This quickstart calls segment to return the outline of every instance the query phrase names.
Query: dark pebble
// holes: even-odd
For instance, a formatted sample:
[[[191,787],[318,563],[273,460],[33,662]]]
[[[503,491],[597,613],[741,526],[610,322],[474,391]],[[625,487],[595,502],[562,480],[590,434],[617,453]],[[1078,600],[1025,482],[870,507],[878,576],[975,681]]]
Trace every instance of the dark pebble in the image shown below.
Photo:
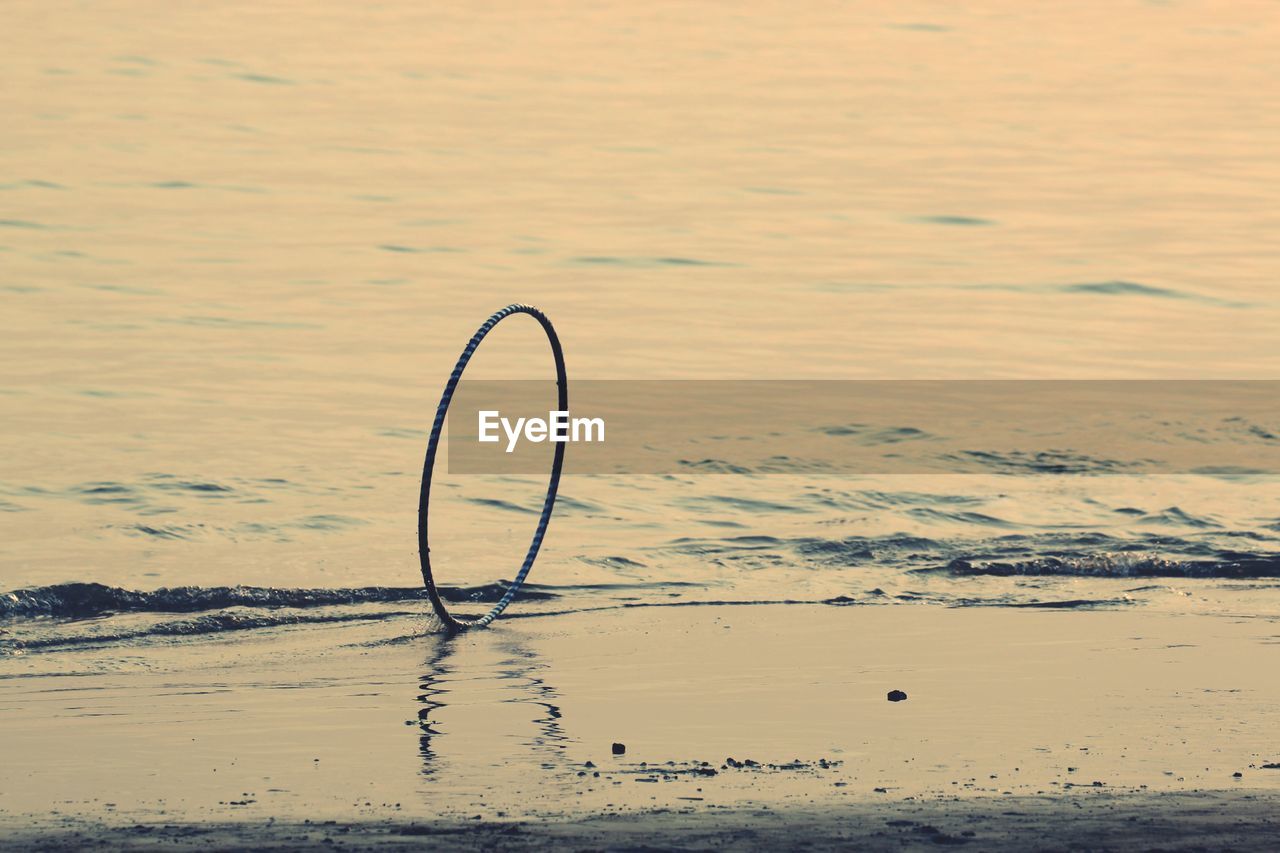
[[[892,690],[886,695],[889,702],[897,702],[904,701],[908,698],[906,693],[900,690]]]
[[[614,742],[612,745],[612,754],[616,755],[620,755],[625,754],[626,750],[625,744]]]

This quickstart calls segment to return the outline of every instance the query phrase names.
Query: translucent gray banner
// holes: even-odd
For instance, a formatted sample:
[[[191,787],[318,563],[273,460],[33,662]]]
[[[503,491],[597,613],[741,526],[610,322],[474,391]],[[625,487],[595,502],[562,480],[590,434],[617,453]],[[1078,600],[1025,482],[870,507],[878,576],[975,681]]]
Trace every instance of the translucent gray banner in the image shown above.
[[[566,474],[888,474],[949,473],[1063,474],[1190,473],[1249,476],[1280,472],[1280,381],[1157,380],[683,381],[571,380],[568,416],[554,416],[554,382],[473,380],[460,383],[447,422],[449,473],[543,474],[549,467],[552,433],[562,433],[566,440]]]

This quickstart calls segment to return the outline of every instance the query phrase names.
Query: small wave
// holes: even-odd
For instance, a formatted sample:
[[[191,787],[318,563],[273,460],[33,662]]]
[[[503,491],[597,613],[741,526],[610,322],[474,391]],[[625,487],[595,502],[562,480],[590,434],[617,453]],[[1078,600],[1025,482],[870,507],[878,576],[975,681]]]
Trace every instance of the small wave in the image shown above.
[[[1063,576],[1129,578],[1154,577],[1235,579],[1246,578],[1280,578],[1280,554],[1223,556],[1213,560],[1180,560],[1148,555],[1103,553],[1099,554],[1064,556],[1047,556],[1015,561],[986,561],[970,559],[954,559],[945,568],[953,575],[1022,576]]]
[[[905,514],[924,521],[1006,528],[1015,526],[1010,522],[987,514],[968,511],[947,511],[926,507],[917,507],[906,511]]]
[[[1148,514],[1141,518],[1140,522],[1146,524],[1155,524],[1201,528],[1217,528],[1222,526],[1212,519],[1195,516],[1176,506],[1171,506],[1156,513]]]
[[[82,618],[119,613],[188,613],[236,607],[274,608],[310,608],[328,606],[427,600],[423,587],[376,587],[321,589],[288,589],[248,586],[163,588],[151,591],[136,591],[94,583],[74,582],[0,593],[0,618],[36,617],[40,616]],[[509,583],[500,582],[480,586],[440,588],[442,597],[451,602],[491,603],[500,600],[509,588]],[[519,595],[526,600],[555,598],[558,594],[545,587],[525,585]]]
[[[753,473],[752,469],[718,459],[707,458],[699,460],[693,460],[679,459],[678,463],[682,469],[695,473],[716,474],[732,474],[745,475]]]
[[[262,613],[229,611],[168,622],[163,622],[132,630],[105,631],[18,638],[0,646],[0,652],[8,650],[24,651],[96,644],[114,644],[159,637],[186,637],[226,632],[289,626],[379,620],[395,616],[414,615],[407,613]]]
[[[526,514],[537,514],[540,510],[540,508],[519,505],[505,500],[492,498],[468,497],[466,501],[480,506],[517,513]]]
[[[1191,298],[1187,294],[1167,288],[1120,280],[1101,282],[1089,282],[1064,285],[1059,288],[1060,291],[1070,293],[1085,293],[1109,295],[1130,295],[1180,299]]]
[[[680,502],[683,507],[696,511],[712,510],[710,511],[726,510],[750,513],[807,513],[811,511],[808,507],[759,499],[719,495],[709,495],[684,499]]]
[[[410,617],[434,618],[427,610],[381,610],[370,612],[260,612],[233,609],[184,619],[157,622],[146,626],[114,629],[96,624],[89,630],[0,638],[0,656],[108,645],[125,644],[156,639],[180,640],[224,633],[279,628],[382,621]],[[633,609],[786,606],[818,607],[879,606],[898,604],[936,605],[959,608],[976,607],[995,607],[1057,609],[1111,608],[1136,604],[1132,598],[1115,598],[1050,600],[976,599],[926,593],[904,593],[890,596],[877,588],[860,597],[841,595],[824,599],[720,599],[677,601],[624,601],[598,605],[508,613],[504,619],[529,619]],[[416,633],[362,642],[354,645],[379,646],[413,641],[423,635]]]
[[[738,264],[697,258],[673,256],[649,257],[584,256],[583,256],[571,258],[569,262],[580,265],[625,267],[634,268],[689,267],[732,267]]]
[[[966,450],[958,453],[943,454],[940,458],[948,463],[961,465],[959,470],[966,471],[972,468],[985,469],[1004,474],[1093,474],[1135,472],[1148,466],[1149,462],[1144,460],[1126,461],[1094,457],[1069,451],[1051,450],[1034,452]]]
[[[680,537],[669,542],[667,547],[674,552],[698,557],[728,553],[732,553],[776,548],[785,545],[785,540],[766,535],[745,535],[718,539],[704,539],[688,537]]]
[[[1136,603],[1133,599],[1123,598],[1109,598],[1107,599],[1076,599],[1021,602],[1017,601],[980,601],[966,602],[958,606],[972,607],[977,606],[991,606],[1028,609],[1075,609],[1110,608],[1130,606]]]
[[[914,217],[912,221],[925,224],[966,227],[972,227],[993,226],[997,224],[994,220],[969,215],[937,214]]]
[[[276,609],[302,609],[405,602],[429,601],[423,587],[299,588],[280,588],[245,586],[215,587],[192,586],[136,591],[95,583],[73,582],[62,584],[0,592],[0,619],[49,617],[79,619],[130,613],[191,613],[237,608]],[[706,584],[675,581],[562,584],[556,585],[525,583],[519,591],[520,601],[548,601],[578,592],[702,588]],[[482,585],[437,587],[442,598],[451,603],[493,604],[500,600],[510,588],[508,580]],[[602,562],[584,558],[589,564],[636,568],[644,565],[623,557],[611,557]]]
[[[222,484],[213,482],[170,480],[164,475],[153,475],[152,488],[163,491],[172,491],[193,493],[199,495],[205,495],[229,493],[234,492],[233,488]]]
[[[599,504],[582,500],[566,494],[560,493],[557,499],[557,513],[575,513],[597,514],[606,512],[606,508]]]
[[[582,556],[578,557],[580,561],[589,565],[619,571],[631,571],[646,568],[646,564],[623,556],[614,555],[599,557]]]
[[[868,446],[890,445],[910,441],[934,441],[938,437],[916,427],[906,426],[883,427],[857,423],[826,426],[817,428],[818,432],[834,437],[850,437],[858,439],[859,443]]]
[[[1121,280],[1113,280],[1098,282],[1086,282],[1062,285],[1055,288],[1058,292],[1072,294],[1088,294],[1108,296],[1130,296],[1165,299],[1193,301],[1223,307],[1239,308],[1250,307],[1246,304],[1217,298],[1198,293]]]

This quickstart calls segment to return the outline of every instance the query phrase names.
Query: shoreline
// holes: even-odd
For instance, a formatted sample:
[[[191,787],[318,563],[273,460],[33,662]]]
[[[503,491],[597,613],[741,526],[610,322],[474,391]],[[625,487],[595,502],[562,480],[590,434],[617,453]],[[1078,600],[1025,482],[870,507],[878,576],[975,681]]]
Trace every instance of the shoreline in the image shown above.
[[[865,801],[828,809],[772,809],[766,806],[713,812],[659,810],[632,814],[510,821],[393,820],[298,822],[264,821],[176,823],[150,822],[127,825],[47,818],[47,826],[13,827],[14,815],[0,817],[0,851],[57,850],[107,847],[118,850],[191,849],[237,851],[321,846],[346,850],[407,851],[434,845],[454,850],[707,850],[740,847],[785,850],[891,850],[966,847],[983,850],[1128,850],[1133,849],[1271,851],[1280,837],[1280,794],[1273,791],[1092,792],[1068,797],[983,797],[948,801],[890,800],[880,804]]]

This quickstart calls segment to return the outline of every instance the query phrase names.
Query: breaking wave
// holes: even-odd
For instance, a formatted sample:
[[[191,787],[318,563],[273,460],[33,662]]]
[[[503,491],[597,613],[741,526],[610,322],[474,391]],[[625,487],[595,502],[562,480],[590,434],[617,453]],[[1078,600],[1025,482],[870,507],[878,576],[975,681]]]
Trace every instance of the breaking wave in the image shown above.
[[[1280,555],[1237,555],[1208,560],[1182,560],[1140,555],[1103,553],[1074,556],[1053,556],[1014,561],[956,559],[947,564],[946,570],[955,575],[1022,576],[1069,576],[1111,578],[1208,578],[1239,579],[1280,578]]]
[[[249,586],[209,587],[188,586],[144,591],[136,591],[94,583],[74,582],[0,593],[0,618],[45,616],[81,618],[120,613],[189,613],[237,607],[277,608],[311,608],[328,606],[427,600],[423,587],[375,587],[324,589],[287,589]],[[440,588],[441,595],[451,602],[491,603],[500,600],[509,587],[500,582],[481,586]],[[520,596],[527,600],[555,598],[556,593],[525,585]]]

